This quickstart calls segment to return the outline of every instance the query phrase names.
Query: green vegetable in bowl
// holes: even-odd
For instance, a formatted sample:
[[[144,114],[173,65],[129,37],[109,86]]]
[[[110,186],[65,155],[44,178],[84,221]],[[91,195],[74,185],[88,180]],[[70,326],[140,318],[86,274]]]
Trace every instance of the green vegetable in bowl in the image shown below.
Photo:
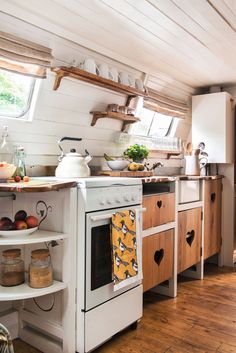
[[[147,158],[149,154],[149,150],[146,146],[137,144],[135,144],[127,148],[124,152],[124,156],[133,160],[133,161],[140,162]]]

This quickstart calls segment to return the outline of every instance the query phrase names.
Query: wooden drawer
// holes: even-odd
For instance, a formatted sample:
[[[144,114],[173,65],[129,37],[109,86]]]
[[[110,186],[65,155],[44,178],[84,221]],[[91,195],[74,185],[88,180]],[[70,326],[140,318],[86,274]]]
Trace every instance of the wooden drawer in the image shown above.
[[[197,264],[200,260],[201,254],[200,256],[201,244],[201,208],[197,208],[188,210],[180,212],[179,211],[178,218],[179,223],[178,228],[178,273],[183,271],[195,264]]]
[[[221,246],[221,215],[222,193],[222,179],[216,180],[206,180],[204,186],[205,184],[204,209],[204,260],[215,254],[220,252]]]
[[[143,229],[147,229],[147,228],[159,226],[159,225],[174,221],[175,217],[175,193],[165,193],[167,194],[153,195],[143,197],[143,206],[146,210],[143,215]]]
[[[170,279],[173,275],[173,242],[174,230],[169,230],[167,231],[151,235],[143,238],[143,284],[144,292],[152,288],[166,280]]]

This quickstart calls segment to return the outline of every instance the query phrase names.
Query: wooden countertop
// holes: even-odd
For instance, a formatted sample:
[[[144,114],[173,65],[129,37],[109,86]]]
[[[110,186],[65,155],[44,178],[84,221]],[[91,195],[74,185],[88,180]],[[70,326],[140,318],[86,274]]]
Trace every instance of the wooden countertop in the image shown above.
[[[45,179],[33,179],[28,182],[18,182],[18,183],[10,181],[5,183],[0,183],[0,192],[39,192],[56,191],[65,188],[71,188],[76,186],[77,184],[76,182],[72,180],[68,181],[61,181],[63,180],[57,181],[48,181]]]
[[[150,177],[142,178],[142,182],[145,183],[151,183],[167,182],[171,182],[179,180],[212,180],[221,179],[225,177],[221,175],[203,176],[193,176],[183,175],[179,175],[177,176],[154,176]]]

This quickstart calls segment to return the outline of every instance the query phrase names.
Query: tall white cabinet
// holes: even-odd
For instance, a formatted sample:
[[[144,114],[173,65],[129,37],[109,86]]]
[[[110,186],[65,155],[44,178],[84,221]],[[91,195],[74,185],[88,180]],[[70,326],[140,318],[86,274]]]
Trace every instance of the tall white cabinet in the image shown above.
[[[193,96],[192,99],[192,141],[195,147],[200,142],[204,142],[206,146],[206,150],[209,154],[208,163],[233,163],[233,132],[234,134],[233,125],[233,98],[226,92],[215,93]]]

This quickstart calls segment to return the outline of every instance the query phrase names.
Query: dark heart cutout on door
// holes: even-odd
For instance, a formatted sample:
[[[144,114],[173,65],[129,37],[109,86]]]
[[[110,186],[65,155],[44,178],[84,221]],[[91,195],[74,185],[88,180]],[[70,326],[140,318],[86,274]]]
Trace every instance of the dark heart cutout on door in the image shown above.
[[[213,191],[213,193],[211,193],[211,202],[214,202],[216,197],[216,195]]]
[[[186,236],[186,240],[189,246],[191,247],[193,241],[195,236],[195,231],[193,230],[189,231],[191,232],[187,232]]]
[[[164,249],[162,248],[158,250],[157,250],[154,255],[154,260],[157,264],[159,266],[164,256]]]
[[[160,199],[158,202],[157,200],[157,204],[158,208],[161,208],[162,206],[162,201]]]

